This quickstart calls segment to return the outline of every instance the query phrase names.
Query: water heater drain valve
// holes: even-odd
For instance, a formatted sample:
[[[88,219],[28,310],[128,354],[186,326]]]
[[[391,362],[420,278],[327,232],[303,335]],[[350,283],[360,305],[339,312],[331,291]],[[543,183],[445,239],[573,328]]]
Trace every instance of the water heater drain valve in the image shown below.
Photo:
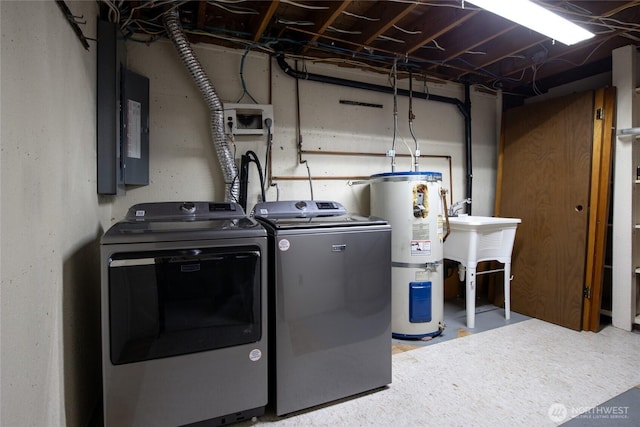
[[[437,271],[438,266],[439,266],[443,263],[440,261],[436,261],[432,262],[429,262],[425,263],[425,270],[434,272]]]

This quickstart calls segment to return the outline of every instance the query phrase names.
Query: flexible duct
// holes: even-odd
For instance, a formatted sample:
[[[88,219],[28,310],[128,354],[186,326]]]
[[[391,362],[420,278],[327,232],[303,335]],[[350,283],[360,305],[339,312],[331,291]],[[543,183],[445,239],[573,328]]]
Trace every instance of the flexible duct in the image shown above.
[[[210,129],[215,150],[222,170],[225,183],[225,201],[239,201],[239,187],[238,173],[233,154],[225,135],[224,122],[224,112],[222,103],[217,95],[214,87],[202,67],[182,29],[179,19],[178,12],[174,9],[163,14],[163,22],[169,38],[176,48],[181,59],[189,71],[204,99],[210,112]]]

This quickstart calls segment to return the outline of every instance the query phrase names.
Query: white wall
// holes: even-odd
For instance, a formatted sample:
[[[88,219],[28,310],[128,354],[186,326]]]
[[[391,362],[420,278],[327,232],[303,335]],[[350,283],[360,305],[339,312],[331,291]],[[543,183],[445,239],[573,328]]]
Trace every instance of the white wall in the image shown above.
[[[633,229],[639,218],[637,184],[634,183],[639,157],[636,138],[618,136],[615,140],[615,153],[613,177],[615,188],[613,196],[613,223],[612,238],[614,243],[612,251],[612,322],[614,326],[628,331],[632,330],[635,319],[638,313],[638,276],[635,272],[640,260],[640,249],[637,245],[637,231]],[[640,82],[640,55],[635,45],[628,45],[616,49],[612,52],[613,70],[613,82],[616,87],[616,131],[640,126],[640,97],[636,91]]]
[[[100,203],[96,194],[95,112],[96,98],[96,50],[93,42],[89,51],[84,49],[54,1],[11,2],[3,0],[0,5],[2,35],[1,46],[1,172],[0,225],[1,247],[1,358],[0,367],[1,389],[0,426],[27,426],[86,425],[100,395],[100,359],[98,238],[109,223],[111,205]],[[86,18],[88,24],[81,27],[88,37],[95,37],[96,4],[92,2],[67,2],[73,12]]]
[[[150,45],[127,42],[128,67],[149,77],[151,102],[150,157],[150,186],[128,189],[126,196],[115,200],[114,217],[122,217],[131,204],[147,201],[178,200],[224,200],[222,177],[210,140],[206,106],[170,42],[160,41]],[[338,151],[384,153],[391,148],[393,131],[393,95],[302,80],[299,83],[301,132],[304,150]],[[274,126],[272,174],[277,178],[280,199],[311,199],[306,166],[298,163],[295,80],[283,73],[266,53],[250,52],[245,61],[244,75],[248,92],[261,104],[274,104]],[[449,162],[445,159],[420,159],[421,170],[443,172],[444,186],[452,190],[455,201],[465,197],[464,121],[461,113],[452,105],[414,98],[415,132],[423,155],[452,156],[452,182],[450,182]],[[350,185],[351,181],[378,173],[391,171],[389,159],[384,157],[323,155],[304,155],[313,178],[314,198],[337,200],[345,204],[351,212],[369,214],[368,185]],[[473,174],[474,214],[493,215],[497,144],[496,121],[496,97],[472,90]],[[239,73],[243,51],[194,44],[194,49],[223,102],[253,103],[243,93]],[[359,70],[328,65],[305,63],[308,72],[381,85],[388,85],[388,76]],[[414,146],[408,127],[408,97],[398,97],[398,134],[396,149],[398,153],[409,154],[405,143]],[[236,137],[236,158],[252,149],[264,164],[266,143],[263,137]],[[462,99],[464,92],[462,85],[429,83],[429,93]],[[259,189],[257,171],[251,165],[248,210],[258,201]],[[341,99],[383,105],[382,109],[339,104]],[[396,171],[412,170],[411,159],[398,157]],[[267,191],[267,200],[276,200],[277,189],[273,187]],[[423,83],[414,82],[414,91],[424,91]],[[400,79],[399,86],[408,89],[408,79]],[[337,176],[345,179],[323,179]]]

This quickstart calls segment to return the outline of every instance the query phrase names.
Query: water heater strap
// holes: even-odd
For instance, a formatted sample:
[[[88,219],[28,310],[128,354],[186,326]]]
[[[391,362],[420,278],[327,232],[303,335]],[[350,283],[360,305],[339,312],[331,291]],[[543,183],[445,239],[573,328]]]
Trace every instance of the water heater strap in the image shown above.
[[[434,264],[433,262],[431,263],[425,263],[427,262],[421,263],[410,263],[398,262],[392,261],[391,265],[393,266],[391,267],[406,268],[418,268],[423,269],[427,268],[428,264]]]

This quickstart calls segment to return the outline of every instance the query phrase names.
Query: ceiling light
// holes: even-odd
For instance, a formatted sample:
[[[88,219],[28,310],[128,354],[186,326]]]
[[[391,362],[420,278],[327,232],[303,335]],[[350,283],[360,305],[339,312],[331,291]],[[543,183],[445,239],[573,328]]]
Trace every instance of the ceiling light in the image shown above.
[[[539,5],[528,0],[466,0],[486,10],[545,35],[566,45],[571,45],[595,36],[594,34],[566,19],[550,11]]]

